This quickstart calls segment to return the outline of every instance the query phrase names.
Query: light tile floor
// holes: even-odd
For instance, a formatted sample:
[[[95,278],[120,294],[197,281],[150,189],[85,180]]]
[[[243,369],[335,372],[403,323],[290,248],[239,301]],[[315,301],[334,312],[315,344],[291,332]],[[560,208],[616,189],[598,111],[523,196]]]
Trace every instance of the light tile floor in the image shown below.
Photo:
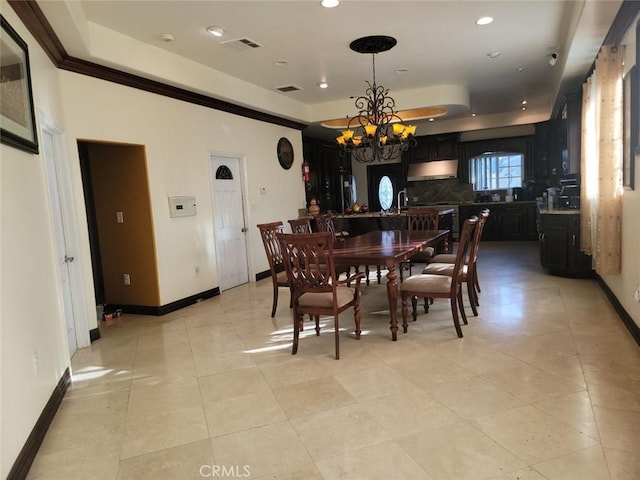
[[[310,325],[305,331],[296,357],[290,354],[292,334],[288,292],[282,289],[276,318],[270,319],[272,286],[269,279],[230,290],[216,297],[162,317],[126,315],[109,325],[101,325],[102,339],[72,357],[73,382],[34,462],[28,479],[180,480],[210,478],[478,480],[635,480],[640,478],[640,349],[593,280],[557,278],[540,269],[536,243],[483,243],[479,263],[482,292],[478,317],[470,316],[462,339],[456,338],[447,301],[437,299],[427,315],[423,313],[395,343],[390,340],[384,281],[362,289],[363,336],[355,341],[351,312],[341,315],[341,360],[335,361],[330,318],[318,338]]]

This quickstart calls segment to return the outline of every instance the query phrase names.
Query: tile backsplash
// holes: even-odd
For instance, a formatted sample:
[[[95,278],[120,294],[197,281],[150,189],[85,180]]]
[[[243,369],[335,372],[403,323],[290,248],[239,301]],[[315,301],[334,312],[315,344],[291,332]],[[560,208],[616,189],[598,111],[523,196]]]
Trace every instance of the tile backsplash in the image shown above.
[[[466,182],[462,182],[458,179],[442,179],[440,180],[417,181],[408,183],[406,187],[408,203],[410,205],[430,204],[438,202],[459,203],[474,201],[475,197],[472,184]]]

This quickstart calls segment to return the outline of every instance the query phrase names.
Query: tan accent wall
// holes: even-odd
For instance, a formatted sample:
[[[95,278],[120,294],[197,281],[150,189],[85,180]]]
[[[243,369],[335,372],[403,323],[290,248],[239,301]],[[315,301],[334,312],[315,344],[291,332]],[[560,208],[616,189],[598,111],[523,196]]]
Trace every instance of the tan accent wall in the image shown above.
[[[145,147],[137,145],[128,145],[97,143],[89,143],[88,148],[95,209],[105,290],[106,303],[147,306],[160,306],[159,286],[147,170]],[[122,212],[124,223],[117,223],[117,212]],[[124,274],[129,274],[131,282],[128,286],[124,284]]]

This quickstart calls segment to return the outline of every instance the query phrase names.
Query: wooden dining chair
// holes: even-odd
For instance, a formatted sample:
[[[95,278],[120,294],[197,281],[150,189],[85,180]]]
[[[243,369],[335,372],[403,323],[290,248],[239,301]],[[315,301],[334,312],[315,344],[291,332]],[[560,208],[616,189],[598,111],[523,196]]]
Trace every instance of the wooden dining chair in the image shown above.
[[[407,211],[407,230],[410,232],[415,231],[434,230],[438,230],[439,212],[438,208],[420,207],[410,207]],[[410,276],[412,273],[412,267],[414,263],[423,263],[428,264],[435,253],[435,247],[427,247],[427,248],[411,257],[408,262],[402,262],[400,270],[400,277],[403,282],[403,273],[404,267],[408,264]]]
[[[360,283],[364,273],[358,273],[341,281],[336,278],[333,251],[333,237],[329,231],[307,234],[294,234],[276,233],[279,241],[288,281],[291,286],[293,314],[293,326],[294,336],[292,354],[297,353],[303,314],[308,314],[315,319],[316,336],[320,334],[319,315],[332,315],[334,320],[335,350],[335,358],[340,359],[339,340],[339,314],[350,308],[354,309],[355,333],[356,339],[360,339],[361,332],[360,323],[361,319],[359,302],[360,298]],[[355,281],[355,287],[346,286]]]
[[[478,315],[476,307],[480,305],[478,295],[480,292],[477,269],[477,263],[479,248],[484,227],[488,219],[490,213],[490,209],[483,209],[479,214],[478,223],[472,238],[468,256],[465,260],[465,267],[461,276],[461,281],[467,284],[467,291],[469,299],[474,316]],[[456,255],[454,254],[438,254],[433,257],[431,263],[426,266],[422,273],[437,274],[450,274]]]
[[[331,233],[333,242],[344,239],[343,232],[337,232],[335,226],[332,215],[330,214],[324,214],[316,216],[316,227],[319,232],[327,232]],[[336,267],[338,275],[341,273],[345,273],[349,278],[351,267],[350,265],[337,264]],[[368,268],[366,272],[367,284],[368,284],[368,272]],[[358,273],[358,267],[354,266],[356,273]]]
[[[450,275],[420,274],[410,276],[400,285],[402,304],[403,329],[406,334],[408,328],[407,319],[408,312],[407,301],[411,297],[413,321],[417,320],[417,298],[450,298],[453,321],[458,337],[463,337],[459,319],[458,310],[462,317],[464,325],[468,323],[462,303],[462,292],[459,276],[464,266],[464,261],[471,243],[472,234],[478,222],[478,217],[474,217],[465,220],[460,237],[454,265]],[[425,301],[425,308],[428,313],[428,306]]]
[[[295,219],[287,220],[291,227],[292,233],[312,233],[311,225],[311,221],[310,217],[303,217]]]
[[[280,245],[276,235],[283,232],[283,222],[279,221],[270,223],[256,225],[259,229],[269,264],[273,286],[273,300],[271,317],[274,317],[277,307],[279,288],[284,287],[289,288],[289,284],[283,261],[282,255],[280,249]]]

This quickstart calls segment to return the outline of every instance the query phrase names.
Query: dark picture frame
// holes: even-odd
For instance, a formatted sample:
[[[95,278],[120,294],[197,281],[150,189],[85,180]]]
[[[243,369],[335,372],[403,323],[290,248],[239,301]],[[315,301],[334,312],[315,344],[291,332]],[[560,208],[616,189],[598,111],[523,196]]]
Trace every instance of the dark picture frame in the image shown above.
[[[33,101],[29,59],[28,46],[11,26],[4,17],[0,15],[1,26],[0,47],[0,141],[4,144],[35,154],[39,153],[38,141]]]
[[[623,187],[633,190],[635,186],[635,156],[638,143],[638,100],[637,88],[633,88],[637,85],[637,75],[638,69],[634,65],[623,79],[623,181]]]

